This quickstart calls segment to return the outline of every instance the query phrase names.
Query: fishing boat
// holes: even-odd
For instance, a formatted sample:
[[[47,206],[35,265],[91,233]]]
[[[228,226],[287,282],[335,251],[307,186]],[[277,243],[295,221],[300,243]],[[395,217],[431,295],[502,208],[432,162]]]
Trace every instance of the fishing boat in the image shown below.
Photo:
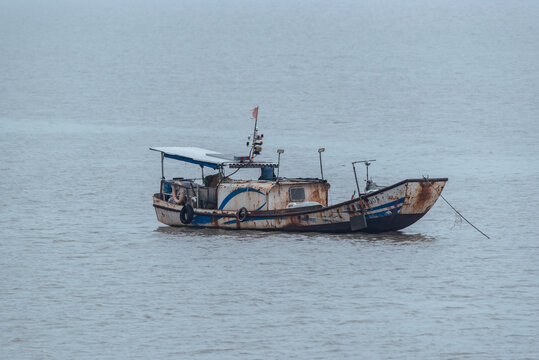
[[[257,132],[258,107],[252,111],[255,122],[253,134],[248,140],[249,153],[245,155],[233,155],[196,147],[149,147],[161,154],[161,178],[159,192],[153,195],[153,203],[158,221],[170,226],[289,231],[344,232],[366,232],[375,233],[400,230],[416,222],[430,210],[440,196],[448,178],[407,179],[388,186],[378,186],[369,178],[368,169],[374,160],[363,160],[352,163],[357,192],[350,200],[334,204],[328,204],[328,192],[330,185],[323,175],[322,160],[323,147],[319,149],[321,178],[299,178],[281,177],[279,173],[280,157],[284,150],[278,149],[278,162],[255,160],[262,150],[263,135]],[[186,178],[180,177],[164,178],[164,159],[170,159],[200,166],[201,178]],[[260,169],[259,178],[252,180],[230,178],[232,174],[245,169]],[[367,168],[366,185],[361,192],[355,168],[357,163],[363,163]],[[214,173],[204,176],[204,169],[211,169]]]

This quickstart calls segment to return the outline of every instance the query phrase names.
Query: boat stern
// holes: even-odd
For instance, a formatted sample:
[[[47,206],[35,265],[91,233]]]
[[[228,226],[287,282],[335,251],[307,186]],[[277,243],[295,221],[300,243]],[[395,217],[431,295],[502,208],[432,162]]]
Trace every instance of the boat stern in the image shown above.
[[[156,216],[158,221],[164,224],[171,226],[177,226],[182,225],[180,219],[179,215],[182,207],[181,205],[175,205],[161,199],[159,194],[154,194],[153,199],[153,205],[155,210]]]

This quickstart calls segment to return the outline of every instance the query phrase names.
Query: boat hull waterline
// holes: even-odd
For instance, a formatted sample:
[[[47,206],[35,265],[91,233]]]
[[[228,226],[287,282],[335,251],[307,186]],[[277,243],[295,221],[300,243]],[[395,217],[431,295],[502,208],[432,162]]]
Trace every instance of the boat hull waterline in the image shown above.
[[[251,211],[241,221],[237,211],[194,208],[191,222],[187,224],[182,223],[180,216],[183,206],[171,203],[161,199],[159,194],[153,195],[153,205],[155,209],[158,221],[169,226],[196,227],[231,229],[268,230],[293,231],[334,232],[346,233],[360,231],[374,233],[400,230],[416,222],[428,212],[436,202],[448,179],[444,178],[432,178],[427,181],[423,179],[409,179],[361,196],[361,200],[357,198],[337,204],[324,207],[320,206],[264,211]],[[356,219],[364,217],[365,223],[359,227],[355,225]]]

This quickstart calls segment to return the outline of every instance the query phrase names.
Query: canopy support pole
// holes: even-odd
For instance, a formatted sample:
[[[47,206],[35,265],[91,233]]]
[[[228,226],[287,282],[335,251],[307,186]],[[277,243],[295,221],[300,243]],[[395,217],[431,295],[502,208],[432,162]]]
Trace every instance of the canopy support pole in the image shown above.
[[[165,153],[161,152],[161,167],[162,179],[165,179],[164,174],[164,154]]]

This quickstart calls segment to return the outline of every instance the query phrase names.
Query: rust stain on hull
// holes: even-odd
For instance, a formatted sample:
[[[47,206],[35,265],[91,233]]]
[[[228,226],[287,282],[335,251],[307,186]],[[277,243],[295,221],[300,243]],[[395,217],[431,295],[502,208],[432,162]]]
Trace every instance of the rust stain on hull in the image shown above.
[[[412,214],[422,214],[429,211],[437,200],[441,191],[445,185],[445,181],[439,181],[432,183],[425,181],[420,181],[407,184],[407,189],[406,202],[407,207],[406,212]]]

